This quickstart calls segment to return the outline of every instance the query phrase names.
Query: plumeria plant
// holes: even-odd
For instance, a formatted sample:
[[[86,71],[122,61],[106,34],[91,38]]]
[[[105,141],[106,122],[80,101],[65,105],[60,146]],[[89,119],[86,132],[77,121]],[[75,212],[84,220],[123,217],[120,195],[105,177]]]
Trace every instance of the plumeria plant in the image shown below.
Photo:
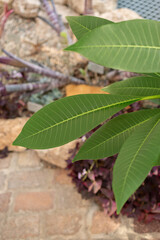
[[[107,67],[139,73],[139,76],[115,83],[103,88],[104,94],[85,94],[67,97],[56,101],[46,106],[31,117],[24,127],[22,131],[13,144],[33,149],[45,149],[60,146],[80,137],[125,107],[135,102],[145,100],[156,99],[160,99],[160,22],[151,20],[131,20],[118,23],[114,23],[105,19],[89,16],[83,16],[79,17],[67,17],[73,32],[79,41],[64,50],[78,52],[92,61],[96,63]],[[73,161],[79,161],[85,159],[90,159],[95,160],[111,156],[119,153],[114,166],[113,173],[113,182],[112,184],[117,206],[117,213],[120,213],[122,207],[127,200],[144,181],[152,167],[160,164],[160,109],[148,109],[124,114],[109,120],[88,139],[81,148]]]

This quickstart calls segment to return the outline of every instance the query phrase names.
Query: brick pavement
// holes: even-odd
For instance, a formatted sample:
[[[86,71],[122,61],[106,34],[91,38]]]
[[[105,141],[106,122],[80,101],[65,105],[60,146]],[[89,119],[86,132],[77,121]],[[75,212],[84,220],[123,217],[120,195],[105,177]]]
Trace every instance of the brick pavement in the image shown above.
[[[57,168],[41,161],[33,150],[29,150],[19,153],[11,153],[6,159],[0,159],[0,240],[115,240],[134,240],[146,239],[158,239],[158,233],[146,234],[141,234],[133,232],[133,220],[124,218],[116,220],[105,216],[103,212],[101,212],[96,204],[91,201],[82,199],[80,194],[76,190],[70,179],[67,175],[67,171],[63,169]]]

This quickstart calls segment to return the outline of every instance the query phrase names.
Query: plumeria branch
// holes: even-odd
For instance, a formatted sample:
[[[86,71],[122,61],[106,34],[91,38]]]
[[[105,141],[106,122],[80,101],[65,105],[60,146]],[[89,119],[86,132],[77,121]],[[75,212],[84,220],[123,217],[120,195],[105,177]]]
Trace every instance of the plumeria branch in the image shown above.
[[[51,22],[55,29],[58,34],[59,35],[60,35],[61,29],[61,24],[60,24],[58,16],[56,12],[55,5],[53,5],[54,3],[52,0],[52,5],[55,7],[52,9],[48,1],[46,0],[41,0],[42,3],[45,10],[48,15]]]
[[[71,76],[67,76],[57,71],[54,71],[46,67],[47,68],[44,68],[42,67],[27,61],[20,58],[16,56],[11,53],[7,52],[6,50],[2,49],[2,53],[3,51],[9,58],[9,62],[7,63],[4,64],[6,64],[14,66],[17,64],[18,68],[20,66],[24,68],[23,70],[28,72],[32,72],[48,77],[55,79],[57,79],[65,82],[68,83],[70,82],[78,84],[84,84],[84,81],[81,80],[77,78]],[[2,62],[0,57],[0,63],[4,63],[4,58],[5,57],[2,57]],[[6,59],[5,60],[6,62]]]
[[[41,0],[43,6],[46,12],[49,17],[50,21],[49,21],[43,17],[39,16],[37,17],[39,18],[49,25],[56,31],[59,36],[60,36],[62,32],[66,34],[66,38],[67,38],[69,46],[71,43],[72,45],[72,40],[66,28],[65,27],[61,18],[62,17],[58,15],[56,9],[55,5],[54,0],[51,0],[52,6],[51,8],[51,6],[47,0]]]
[[[64,82],[59,83],[59,82],[60,81],[51,79],[48,81],[43,83],[39,83],[35,82],[22,84],[14,84],[0,85],[0,96],[5,96],[3,95],[9,94],[15,92],[22,92],[38,90],[38,91],[46,89],[44,90],[48,91],[55,88],[62,87],[67,84]]]
[[[92,0],[85,0],[85,4],[84,15],[92,15],[93,13]]]

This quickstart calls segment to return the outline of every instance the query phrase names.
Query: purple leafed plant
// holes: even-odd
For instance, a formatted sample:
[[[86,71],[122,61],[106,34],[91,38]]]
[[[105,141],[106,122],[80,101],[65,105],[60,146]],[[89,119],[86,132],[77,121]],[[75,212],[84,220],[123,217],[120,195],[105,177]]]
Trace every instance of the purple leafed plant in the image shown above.
[[[114,197],[112,189],[112,178],[113,168],[117,155],[95,161],[90,160],[80,161],[72,163],[72,161],[80,147],[78,142],[72,154],[71,158],[67,160],[67,168],[70,172],[69,174],[73,181],[76,185],[78,192],[81,193],[84,198],[94,198],[96,202],[100,205],[109,216],[116,215],[116,206]],[[149,222],[154,219],[160,220],[160,167],[154,167],[151,171],[146,179],[142,185],[138,189],[132,197],[127,201],[122,210],[122,214],[124,214],[130,217],[136,217],[140,220],[147,222]],[[133,104],[127,109],[118,113],[114,117],[125,112],[130,112],[138,110],[141,108],[141,103],[139,102]],[[86,135],[82,137],[82,141],[86,138],[90,137],[96,128]]]

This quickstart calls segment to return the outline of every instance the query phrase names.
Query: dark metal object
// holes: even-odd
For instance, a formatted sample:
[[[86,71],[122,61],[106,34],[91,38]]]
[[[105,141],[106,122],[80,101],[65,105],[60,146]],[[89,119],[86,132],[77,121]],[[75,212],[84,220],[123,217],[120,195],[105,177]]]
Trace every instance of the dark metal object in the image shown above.
[[[160,21],[160,0],[127,0],[118,0],[118,8],[128,8],[135,11],[136,12],[141,16],[144,18],[149,19],[156,20]]]

